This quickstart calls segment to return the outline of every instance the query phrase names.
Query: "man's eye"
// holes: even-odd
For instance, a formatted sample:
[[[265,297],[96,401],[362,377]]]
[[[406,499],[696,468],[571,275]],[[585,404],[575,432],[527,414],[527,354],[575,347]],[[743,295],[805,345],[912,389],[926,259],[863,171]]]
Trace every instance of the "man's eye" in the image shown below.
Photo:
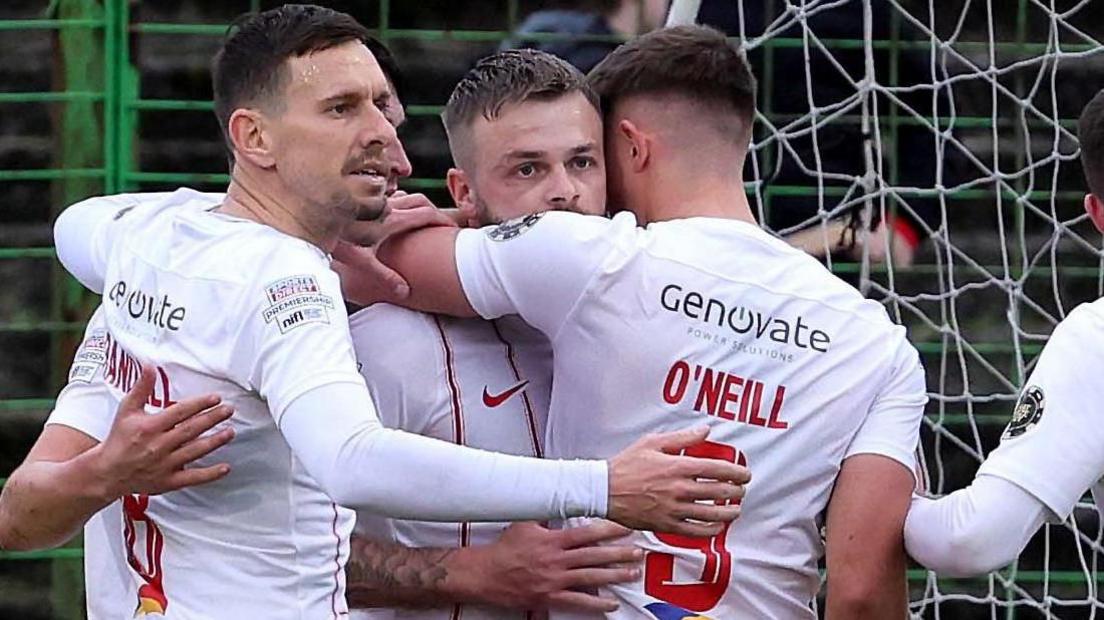
[[[525,177],[529,177],[533,176],[536,172],[536,168],[533,164],[527,163],[518,167],[517,172],[520,176]]]
[[[596,165],[596,161],[592,158],[588,157],[578,157],[573,162],[574,166],[579,169],[587,169],[592,167]]]
[[[332,106],[327,110],[337,115],[343,115],[351,110],[352,106],[346,103],[340,103],[332,105]]]

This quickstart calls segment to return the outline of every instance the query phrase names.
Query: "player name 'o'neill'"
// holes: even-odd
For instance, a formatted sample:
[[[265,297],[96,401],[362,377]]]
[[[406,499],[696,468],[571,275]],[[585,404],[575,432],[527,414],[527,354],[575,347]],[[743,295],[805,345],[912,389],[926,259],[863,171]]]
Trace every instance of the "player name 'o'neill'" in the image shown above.
[[[768,417],[762,417],[765,384],[759,381],[696,364],[692,366],[687,361],[679,360],[672,365],[667,374],[663,388],[663,400],[670,405],[688,404],[693,398],[693,409],[700,413],[751,425],[780,430],[788,428],[788,423],[780,418],[786,390],[785,386],[779,385],[775,388],[772,405]]]

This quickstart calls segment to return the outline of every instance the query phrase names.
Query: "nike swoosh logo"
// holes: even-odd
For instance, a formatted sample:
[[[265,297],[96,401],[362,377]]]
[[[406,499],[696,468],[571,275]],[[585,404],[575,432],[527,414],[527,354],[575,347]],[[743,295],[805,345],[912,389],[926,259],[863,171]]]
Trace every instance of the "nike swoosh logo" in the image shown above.
[[[484,405],[489,408],[496,408],[501,405],[518,392],[525,388],[530,381],[525,380],[496,395],[490,394],[487,387],[485,386],[482,397]]]

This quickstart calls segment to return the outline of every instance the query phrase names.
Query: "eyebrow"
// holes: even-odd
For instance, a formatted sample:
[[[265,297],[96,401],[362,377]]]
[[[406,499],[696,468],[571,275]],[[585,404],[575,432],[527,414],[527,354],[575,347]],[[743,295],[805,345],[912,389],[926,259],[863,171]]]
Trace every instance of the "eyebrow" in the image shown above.
[[[320,99],[320,103],[329,103],[344,100],[356,99],[357,100],[365,98],[363,92],[352,89],[346,89],[348,90],[343,90],[332,95]]]
[[[541,159],[546,153],[546,151],[540,150],[514,150],[505,154],[503,160],[520,159]],[[569,150],[569,154],[576,155],[590,152],[597,149],[597,144],[594,142],[588,142],[574,147]]]

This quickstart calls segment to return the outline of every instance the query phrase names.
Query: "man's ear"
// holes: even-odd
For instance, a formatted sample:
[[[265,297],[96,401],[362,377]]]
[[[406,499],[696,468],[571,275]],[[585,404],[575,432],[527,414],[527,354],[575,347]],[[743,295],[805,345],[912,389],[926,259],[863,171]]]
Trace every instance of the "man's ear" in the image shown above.
[[[268,169],[276,165],[271,133],[266,130],[265,118],[262,113],[255,109],[238,108],[232,114],[228,122],[228,133],[237,160],[247,160],[257,167]]]
[[[653,146],[651,137],[640,129],[631,121],[627,119],[618,120],[617,131],[617,138],[622,141],[620,148],[628,148],[630,159],[632,172],[641,172],[649,164]]]
[[[1094,194],[1088,192],[1084,199],[1084,207],[1086,212],[1089,216],[1094,225],[1099,232],[1104,233],[1104,202]]]
[[[447,173],[446,180],[446,186],[461,216],[463,223],[466,227],[480,227],[478,210],[476,204],[476,196],[465,171],[458,168],[450,168]]]

